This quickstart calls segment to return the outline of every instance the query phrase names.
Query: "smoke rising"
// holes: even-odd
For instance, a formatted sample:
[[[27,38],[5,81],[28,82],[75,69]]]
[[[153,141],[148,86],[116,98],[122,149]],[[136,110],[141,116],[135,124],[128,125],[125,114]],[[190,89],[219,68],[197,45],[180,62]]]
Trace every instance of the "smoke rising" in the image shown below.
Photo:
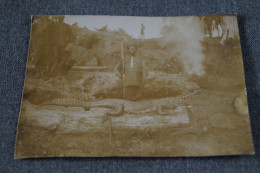
[[[165,25],[161,30],[161,34],[163,35],[163,39],[162,44],[174,44],[173,48],[170,53],[178,58],[179,61],[183,63],[184,70],[186,74],[195,74],[200,76],[205,73],[204,69],[203,62],[205,58],[203,52],[203,47],[201,42],[204,38],[204,34],[203,29],[201,25],[200,19],[197,17],[178,17],[174,18],[170,18],[165,20],[170,20],[170,25]]]

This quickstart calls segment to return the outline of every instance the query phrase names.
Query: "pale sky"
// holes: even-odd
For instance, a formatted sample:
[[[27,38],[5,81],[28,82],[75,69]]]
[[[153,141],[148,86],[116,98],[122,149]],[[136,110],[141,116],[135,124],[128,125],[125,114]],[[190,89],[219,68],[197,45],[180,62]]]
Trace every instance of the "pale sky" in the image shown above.
[[[66,23],[70,24],[70,25],[76,22],[77,22],[79,27],[84,27],[85,25],[88,29],[93,30],[95,30],[95,28],[100,28],[106,25],[108,25],[108,29],[111,30],[119,30],[117,29],[121,28],[124,30],[130,35],[135,38],[140,38],[141,23],[143,23],[145,27],[144,34],[146,39],[149,38],[157,38],[161,37],[160,31],[162,27],[166,24],[167,20],[163,22],[163,17],[139,17],[127,16],[129,17],[123,16],[82,16],[70,15],[66,15],[64,21]]]

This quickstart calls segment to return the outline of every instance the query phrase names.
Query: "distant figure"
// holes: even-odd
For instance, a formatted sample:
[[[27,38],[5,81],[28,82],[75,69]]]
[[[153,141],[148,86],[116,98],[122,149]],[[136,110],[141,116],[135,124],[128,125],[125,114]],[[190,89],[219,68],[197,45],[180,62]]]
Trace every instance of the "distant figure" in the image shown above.
[[[125,92],[124,94],[124,98],[130,100],[136,101],[142,98],[142,92],[143,80],[145,79],[146,75],[145,64],[144,60],[143,60],[136,56],[136,50],[137,52],[136,46],[132,45],[130,46],[129,47],[129,55],[127,55],[125,59],[120,61],[117,65],[115,69],[116,70],[116,74],[123,80],[123,87]]]
[[[141,34],[141,39],[144,39],[144,33],[145,27],[142,23],[141,25],[141,29],[140,36]]]

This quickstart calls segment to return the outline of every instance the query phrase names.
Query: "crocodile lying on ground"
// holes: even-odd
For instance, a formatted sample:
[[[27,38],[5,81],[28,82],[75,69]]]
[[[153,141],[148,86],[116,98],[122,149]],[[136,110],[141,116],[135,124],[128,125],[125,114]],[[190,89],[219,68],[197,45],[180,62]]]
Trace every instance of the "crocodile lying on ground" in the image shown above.
[[[59,98],[49,101],[44,102],[39,105],[55,105],[69,107],[82,107],[88,110],[89,109],[95,107],[101,107],[108,108],[110,109],[105,112],[105,117],[112,116],[120,116],[124,114],[125,113],[129,113],[133,114],[142,113],[156,112],[160,115],[167,115],[171,114],[171,111],[165,111],[165,109],[174,109],[177,107],[182,107],[184,99],[199,92],[201,90],[196,90],[196,91],[190,94],[185,96],[161,98],[159,99],[151,99],[136,101],[132,101],[121,99],[104,99],[104,100],[89,102],[91,101],[84,101],[75,99],[67,98]]]

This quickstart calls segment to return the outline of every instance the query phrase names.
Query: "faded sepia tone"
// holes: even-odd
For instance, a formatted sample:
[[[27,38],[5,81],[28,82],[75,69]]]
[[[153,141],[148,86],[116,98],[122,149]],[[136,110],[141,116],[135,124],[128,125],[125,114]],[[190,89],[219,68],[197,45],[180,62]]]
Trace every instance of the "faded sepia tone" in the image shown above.
[[[249,154],[254,153],[250,127],[243,66],[236,15],[210,15],[212,16],[170,17],[122,17],[100,16],[33,16],[32,21],[31,36],[24,89],[16,141],[15,158],[41,157],[98,156],[203,156]]]

